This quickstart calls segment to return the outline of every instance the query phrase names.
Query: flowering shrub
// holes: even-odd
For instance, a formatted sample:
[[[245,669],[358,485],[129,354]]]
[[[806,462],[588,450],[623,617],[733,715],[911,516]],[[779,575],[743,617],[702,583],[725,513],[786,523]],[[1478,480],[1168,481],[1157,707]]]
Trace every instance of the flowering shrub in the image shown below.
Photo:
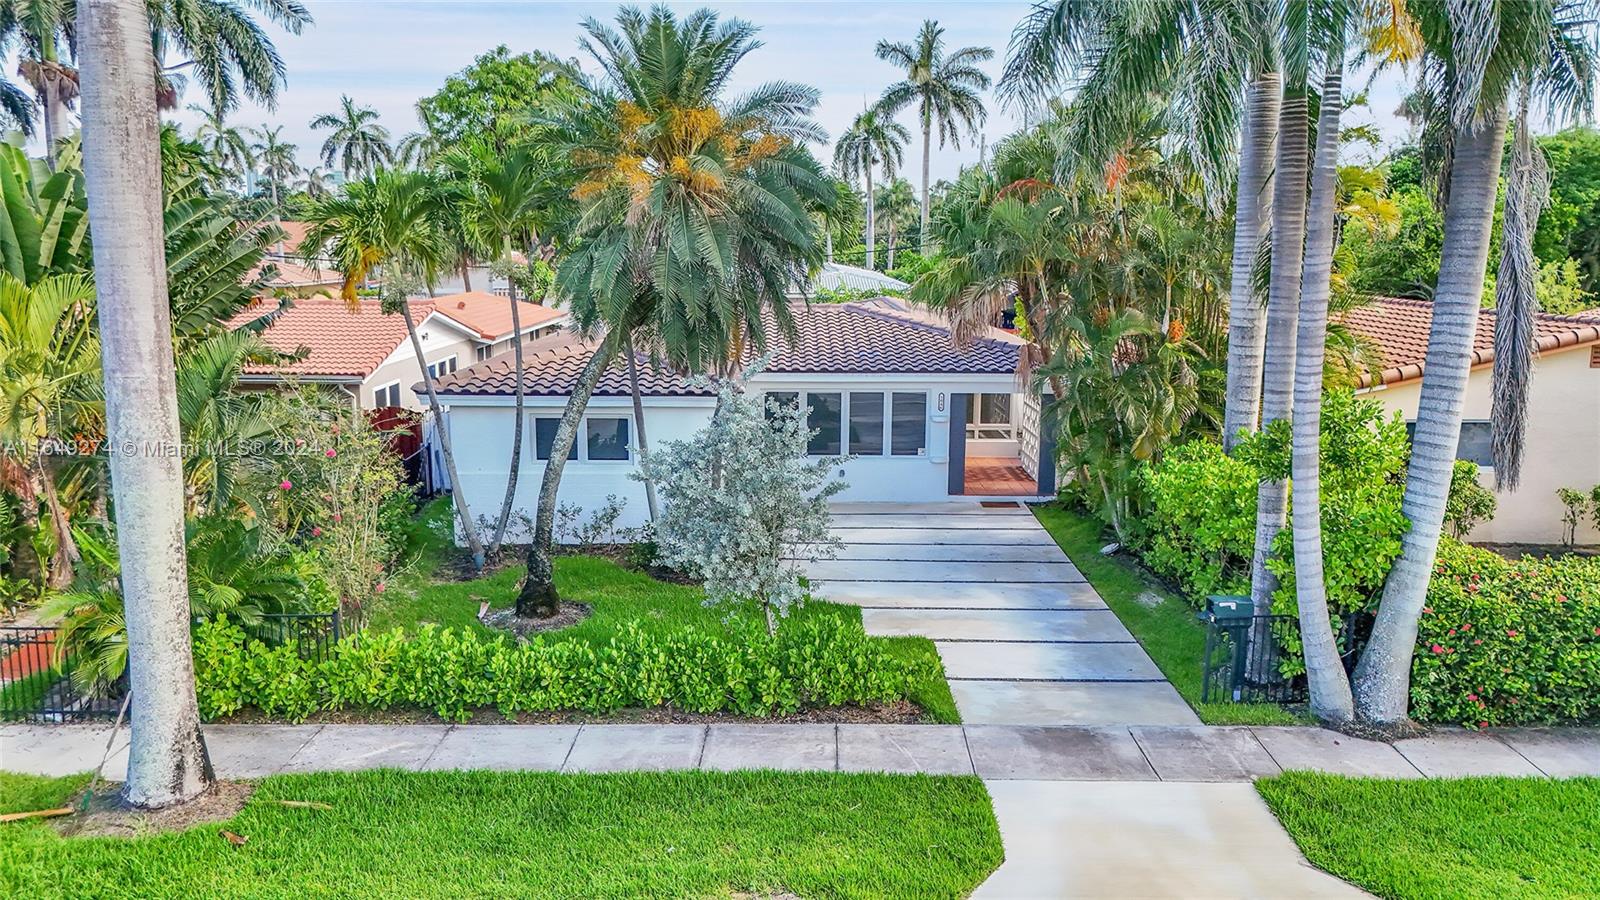
[[[1591,720],[1600,717],[1600,559],[1569,556],[1552,559],[1526,557],[1513,563],[1491,552],[1446,539],[1441,544],[1419,629],[1419,640],[1412,673],[1412,713],[1417,720],[1487,726]]]
[[[921,664],[894,656],[884,640],[868,637],[859,625],[829,617],[794,623],[772,636],[757,626],[725,637],[690,626],[663,634],[629,626],[602,646],[575,640],[536,640],[524,644],[429,626],[410,637],[400,630],[353,635],[340,641],[330,658],[320,663],[301,658],[291,647],[269,648],[226,621],[207,621],[197,627],[195,642],[196,687],[202,716],[215,720],[251,706],[268,715],[298,721],[320,710],[424,707],[447,719],[466,721],[474,711],[493,707],[508,717],[520,712],[568,710],[602,713],[624,708],[665,706],[696,713],[727,712],[750,716],[789,714],[805,708],[890,702],[906,698],[916,682],[931,675]]]

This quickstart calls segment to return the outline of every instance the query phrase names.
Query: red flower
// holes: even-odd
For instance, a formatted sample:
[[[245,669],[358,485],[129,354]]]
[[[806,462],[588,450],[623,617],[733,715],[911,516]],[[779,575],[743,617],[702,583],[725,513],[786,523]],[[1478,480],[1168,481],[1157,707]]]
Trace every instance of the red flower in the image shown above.
[[[322,529],[318,526],[314,526],[311,531],[312,537],[320,537],[322,533]]]
[[[1422,611],[1423,613],[1427,614],[1431,614],[1433,611],[1432,607],[1428,606],[1425,606]]]
[[[1459,627],[1462,631],[1470,630],[1472,626],[1470,623],[1462,623]]]
[[[1474,693],[1470,693],[1465,696],[1470,701],[1477,702],[1479,699],[1478,695]]]
[[[380,594],[384,592],[386,588],[386,584],[383,582],[378,582],[374,588],[375,593]]]
[[[288,491],[292,489],[293,485],[291,481],[287,479],[281,481],[279,486],[281,490]]]
[[[1436,654],[1442,654],[1446,652],[1444,647],[1438,644],[1433,644],[1430,649],[1432,653]]]
[[[1452,628],[1446,633],[1450,636],[1455,636],[1457,633],[1456,629]]]
[[[1515,629],[1508,629],[1506,632],[1507,636],[1513,638],[1518,636],[1519,632]]]
[[[325,452],[325,456],[328,458],[334,458],[337,454],[336,450],[332,448],[328,448]]]
[[[1473,644],[1476,645],[1480,645],[1483,643],[1482,639],[1474,639]]]
[[[1478,727],[1481,729],[1485,729],[1489,727],[1489,722],[1485,720],[1478,723]]]

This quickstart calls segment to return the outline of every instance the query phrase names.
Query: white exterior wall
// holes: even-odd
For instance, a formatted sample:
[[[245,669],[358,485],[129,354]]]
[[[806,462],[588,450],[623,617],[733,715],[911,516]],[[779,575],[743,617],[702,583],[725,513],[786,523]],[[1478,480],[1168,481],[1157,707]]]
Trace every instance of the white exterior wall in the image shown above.
[[[412,344],[407,336],[362,383],[360,391],[360,405],[366,409],[376,408],[375,393],[393,382],[399,384],[401,406],[412,410],[426,407],[426,398],[413,393],[412,387],[422,381],[422,368],[418,365]],[[455,355],[458,369],[470,366],[475,362],[474,349],[478,342],[457,328],[443,323],[439,318],[431,316],[418,324],[418,334],[426,361],[431,364]]]
[[[1571,487],[1588,493],[1600,480],[1600,368],[1590,367],[1591,344],[1544,354],[1536,360],[1530,388],[1525,452],[1520,487],[1514,492],[1497,492],[1498,505],[1494,520],[1480,524],[1467,537],[1479,542],[1556,544],[1562,539],[1564,508],[1555,495],[1558,488]],[[1492,407],[1492,366],[1482,366],[1471,371],[1463,411],[1463,421],[1489,421]],[[1416,421],[1421,382],[1416,380],[1368,392],[1389,410],[1399,411],[1408,422]],[[1600,532],[1587,517],[1576,533],[1578,544],[1600,544]],[[1480,482],[1494,489],[1493,469],[1486,466],[1480,468]]]
[[[848,485],[839,500],[901,502],[948,500],[950,396],[955,393],[1011,391],[1011,376],[970,376],[967,381],[932,381],[926,376],[773,376],[758,377],[751,390],[770,391],[889,392],[923,391],[928,396],[925,455],[856,457],[841,464],[841,475]],[[498,398],[452,398],[448,418],[461,483],[460,490],[475,517],[497,514],[506,486],[513,421],[512,399]],[[557,503],[579,505],[589,515],[612,493],[627,501],[619,525],[634,528],[649,519],[643,484],[629,476],[637,471],[637,435],[631,424],[632,400],[626,397],[593,398],[585,415],[630,418],[631,461],[570,460],[564,470]],[[708,424],[714,404],[713,398],[648,397],[644,400],[646,427],[651,446],[687,438]],[[532,519],[545,465],[534,458],[534,418],[561,416],[565,398],[530,398],[526,399],[527,417],[523,439],[523,456],[514,509]],[[523,534],[514,533],[512,541],[524,540]],[[583,443],[585,431],[580,427],[578,442]]]

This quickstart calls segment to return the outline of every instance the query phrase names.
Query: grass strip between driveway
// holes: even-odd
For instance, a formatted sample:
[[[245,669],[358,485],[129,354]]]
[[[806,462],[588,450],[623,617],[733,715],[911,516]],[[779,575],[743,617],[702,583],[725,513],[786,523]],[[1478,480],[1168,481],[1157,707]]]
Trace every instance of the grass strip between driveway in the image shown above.
[[[1600,890],[1600,779],[1486,778],[1407,780],[1366,779],[1305,772],[1293,772],[1257,782],[1258,790],[1312,864],[1382,897],[1400,900],[1594,897]]]
[[[1201,702],[1206,628],[1197,620],[1195,610],[1136,565],[1121,556],[1107,557],[1098,552],[1104,544],[1100,522],[1056,503],[1032,506],[1035,516],[1140,644],[1173,686],[1207,725],[1269,725],[1302,724],[1304,720],[1276,705],[1212,702]]]
[[[39,898],[384,896],[391,897],[698,897],[791,892],[806,897],[960,897],[978,885],[1002,860],[1001,842],[988,795],[978,778],[771,772],[688,772],[587,775],[486,771],[417,773],[382,771],[275,776],[264,780],[238,817],[181,832],[134,838],[63,838],[45,821],[0,825],[0,896]],[[86,775],[55,779],[0,773],[0,807],[6,811],[63,805],[85,783]],[[326,803],[332,810],[284,807],[275,798]],[[223,828],[249,839],[240,847],[218,836]]]

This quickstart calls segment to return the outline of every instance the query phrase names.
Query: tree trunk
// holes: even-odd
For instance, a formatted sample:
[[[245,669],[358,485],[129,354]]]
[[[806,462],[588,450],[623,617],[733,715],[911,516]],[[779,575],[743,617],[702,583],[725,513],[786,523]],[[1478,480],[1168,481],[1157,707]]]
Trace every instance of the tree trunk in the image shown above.
[[[893,214],[892,208],[889,212],[888,239],[888,243],[886,265],[886,271],[891,270],[895,267],[896,244],[898,237],[897,221]]]
[[[1250,87],[1242,140],[1236,200],[1229,311],[1227,381],[1223,433],[1224,448],[1231,452],[1241,435],[1255,432],[1260,404],[1263,344],[1262,309],[1253,287],[1252,270],[1266,217],[1270,214],[1272,160],[1282,97],[1281,77],[1275,72],[1261,73]]]
[[[834,253],[833,238],[831,226],[825,227],[825,258],[827,263],[831,265],[834,261]]]
[[[131,712],[131,744],[123,799],[132,806],[149,809],[182,803],[205,791],[214,777],[201,733],[194,684],[183,509],[184,487],[171,326],[166,281],[155,72],[145,0],[79,0],[77,33],[83,64],[81,76],[83,116],[90,136],[84,155],[98,302],[110,470],[113,484],[127,643]]]
[[[1303,93],[1286,96],[1281,107],[1280,135],[1274,180],[1272,258],[1263,371],[1262,428],[1292,415],[1297,323],[1305,222],[1308,128],[1306,99]],[[1251,595],[1257,616],[1269,615],[1278,580],[1267,568],[1272,542],[1284,526],[1287,489],[1285,480],[1262,481],[1259,486],[1256,532],[1252,564]],[[1273,640],[1264,622],[1252,631],[1251,643]],[[1253,659],[1262,659],[1265,654],[1252,654]]]
[[[919,254],[927,255],[930,210],[929,187],[930,181],[931,123],[931,112],[928,99],[923,100],[923,144],[922,177],[920,204]]]
[[[482,572],[485,560],[485,551],[475,523],[472,519],[459,477],[447,428],[428,367],[423,349],[411,315],[409,302],[402,301],[401,315],[404,320],[412,347],[420,368],[430,410],[435,423],[435,434],[440,444],[451,486],[453,505],[469,547],[475,572]]]
[[[1306,245],[1300,301],[1292,417],[1293,545],[1297,602],[1312,714],[1321,721],[1339,726],[1353,720],[1352,693],[1330,622],[1324,576],[1320,508],[1320,414],[1337,208],[1337,171],[1342,106],[1342,53],[1333,53],[1324,77],[1309,205],[1306,224]]]
[[[43,76],[42,116],[43,120],[45,144],[45,159],[50,170],[54,172],[57,158],[56,142],[60,139],[61,125],[60,104],[58,100],[58,91],[53,73],[45,72]]]
[[[472,292],[470,273],[470,261],[464,258],[461,263],[460,270],[463,281],[463,291],[468,293]]]
[[[609,336],[596,347],[592,357],[580,374],[563,412],[544,471],[536,517],[534,536],[528,551],[527,572],[516,602],[517,616],[546,618],[555,615],[559,608],[559,596],[554,583],[553,560],[553,525],[561,477],[576,440],[578,428],[592,393],[611,360],[614,350]]]
[[[35,455],[34,462],[35,496],[44,496],[50,517],[55,545],[55,553],[45,584],[52,589],[61,590],[71,584],[81,557],[71,530],[69,517],[61,504],[52,479],[45,466],[43,455]]]
[[[870,270],[875,269],[875,201],[873,189],[871,164],[865,168],[866,203],[865,218],[865,242],[866,246],[865,267]]]
[[[520,314],[514,278],[508,274],[508,295],[510,299],[513,325],[515,419],[514,423],[510,465],[505,495],[488,551],[490,557],[497,556],[505,534],[514,502],[519,476],[524,427],[525,401],[523,337],[521,333]]]
[[[649,475],[648,464],[648,445],[638,370],[632,333],[626,335],[627,368],[632,398],[634,419],[640,453],[640,468],[644,476],[643,480],[645,489],[648,513],[653,524],[658,518],[658,503],[654,479]]]
[[[1451,169],[1451,190],[1445,214],[1439,278],[1433,301],[1433,314],[1402,511],[1411,526],[1402,539],[1402,550],[1388,576],[1372,634],[1356,672],[1356,706],[1361,720],[1384,727],[1405,721],[1408,709],[1410,672],[1418,624],[1433,568],[1455,459],[1487,259],[1508,113],[1504,98],[1480,124],[1457,130]]]

